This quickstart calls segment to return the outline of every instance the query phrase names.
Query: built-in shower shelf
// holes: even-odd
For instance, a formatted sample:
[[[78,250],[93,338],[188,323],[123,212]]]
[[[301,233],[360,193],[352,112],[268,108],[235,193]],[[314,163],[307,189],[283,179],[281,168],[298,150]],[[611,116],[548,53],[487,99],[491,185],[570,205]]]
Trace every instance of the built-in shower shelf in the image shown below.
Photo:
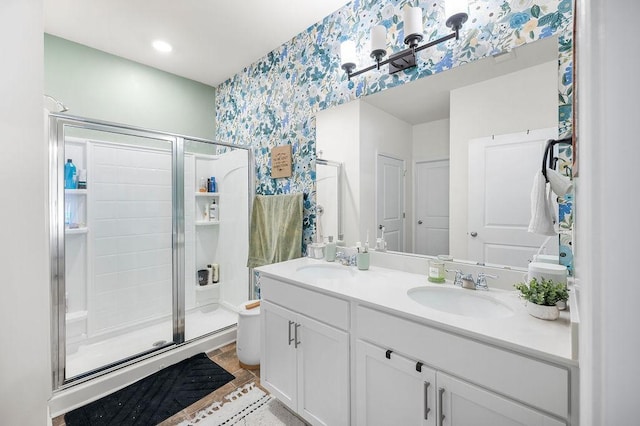
[[[85,195],[87,194],[87,190],[85,189],[65,189],[65,194],[74,195]]]
[[[85,310],[81,310],[83,311],[68,312],[65,314],[65,318],[67,322],[70,322],[84,320],[87,318],[88,312]]]
[[[198,197],[217,197],[221,194],[218,192],[195,192],[195,196]]]
[[[86,227],[81,227],[77,228],[66,228],[65,230],[65,234],[68,235],[81,234],[85,234],[88,232],[88,228]]]
[[[219,283],[214,283],[206,285],[196,285],[196,287],[195,287],[197,292],[204,292],[209,291],[215,289],[219,287],[220,283],[218,282]]]
[[[196,221],[195,224],[197,226],[212,226],[219,225],[220,223],[220,221]]]

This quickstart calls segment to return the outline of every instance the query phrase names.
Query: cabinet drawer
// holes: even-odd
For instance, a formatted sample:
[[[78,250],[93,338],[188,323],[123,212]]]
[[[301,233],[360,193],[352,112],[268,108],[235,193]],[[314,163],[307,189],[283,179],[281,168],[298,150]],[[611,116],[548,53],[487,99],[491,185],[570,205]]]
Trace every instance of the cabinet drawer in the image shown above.
[[[295,285],[282,282],[262,275],[260,280],[261,286],[261,294],[263,299],[287,308],[293,311],[301,313],[325,323],[344,330],[348,330],[349,326],[349,304],[346,300],[340,299],[320,293],[302,288]]]
[[[356,329],[357,338],[369,341],[422,361],[439,370],[444,371],[527,404],[564,418],[568,418],[569,402],[569,373],[567,369],[556,366],[472,340],[432,328],[428,326],[358,305],[356,312]]]

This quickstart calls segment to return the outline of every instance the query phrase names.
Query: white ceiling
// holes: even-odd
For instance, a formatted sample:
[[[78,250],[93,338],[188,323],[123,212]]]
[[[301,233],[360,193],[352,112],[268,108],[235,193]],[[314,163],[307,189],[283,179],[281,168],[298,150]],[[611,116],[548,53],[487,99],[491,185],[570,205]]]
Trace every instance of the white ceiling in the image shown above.
[[[213,86],[217,86],[246,67],[346,4],[348,0],[246,0],[242,1],[224,0],[44,0],[44,32]],[[168,54],[157,53],[151,46],[151,42],[160,38],[172,44],[174,50]]]

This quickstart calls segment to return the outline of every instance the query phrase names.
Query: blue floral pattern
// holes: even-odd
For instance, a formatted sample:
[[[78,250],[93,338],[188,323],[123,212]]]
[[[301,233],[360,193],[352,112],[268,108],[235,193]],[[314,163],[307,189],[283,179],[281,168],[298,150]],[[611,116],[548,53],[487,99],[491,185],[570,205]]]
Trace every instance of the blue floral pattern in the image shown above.
[[[553,35],[558,35],[559,71],[559,134],[561,138],[571,134],[573,85],[572,26],[573,18],[571,0],[469,0],[469,19],[461,31],[459,41],[451,40],[420,52],[417,67],[392,75],[382,71],[371,71],[349,82],[340,66],[339,44],[348,38],[354,40],[360,53],[359,63],[368,65],[368,39],[371,26],[380,23],[386,27],[389,52],[403,49],[404,26],[401,17],[405,4],[415,5],[416,1],[388,0],[354,0],[249,66],[219,86],[217,90],[216,109],[217,139],[233,143],[252,145],[256,161],[257,193],[264,194],[303,192],[305,196],[304,237],[303,254],[313,237],[315,229],[315,154],[315,115],[318,111],[443,71]],[[444,0],[417,1],[424,13],[425,39],[432,40],[450,33],[445,25]],[[286,144],[292,145],[293,171],[291,178],[271,180],[270,155],[271,148]],[[562,223],[561,252],[570,252],[570,234],[572,203],[561,199]],[[561,151],[560,165],[566,168],[571,166],[571,149]]]

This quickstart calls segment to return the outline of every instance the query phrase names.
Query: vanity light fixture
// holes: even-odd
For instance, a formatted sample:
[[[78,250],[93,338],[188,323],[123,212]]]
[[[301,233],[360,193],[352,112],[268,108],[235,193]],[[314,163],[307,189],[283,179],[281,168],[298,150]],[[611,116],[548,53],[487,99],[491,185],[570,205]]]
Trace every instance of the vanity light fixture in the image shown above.
[[[168,43],[162,40],[157,40],[153,41],[152,46],[158,51],[164,53],[168,53],[172,51],[172,46]]]
[[[349,39],[341,44],[341,67],[347,74],[348,79],[388,64],[389,75],[416,66],[416,54],[420,51],[454,38],[459,40],[459,31],[468,18],[468,0],[445,0],[445,12],[447,17],[446,26],[452,29],[452,33],[436,40],[431,41],[420,46],[419,44],[424,38],[423,34],[422,9],[418,7],[405,6],[403,11],[404,33],[404,43],[410,47],[397,53],[390,55],[388,59],[382,60],[386,55],[386,28],[382,25],[376,25],[371,30],[371,50],[370,57],[376,60],[374,64],[355,72],[357,55],[355,43]]]

